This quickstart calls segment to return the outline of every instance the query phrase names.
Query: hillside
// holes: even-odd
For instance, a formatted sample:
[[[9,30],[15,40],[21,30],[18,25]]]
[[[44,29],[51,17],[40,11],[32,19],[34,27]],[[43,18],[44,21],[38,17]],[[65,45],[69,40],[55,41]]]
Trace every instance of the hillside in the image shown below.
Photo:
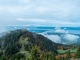
[[[31,49],[32,45],[36,45],[40,47],[41,50],[48,51],[55,51],[53,52],[57,53],[57,44],[53,42],[47,38],[41,35],[30,32],[25,29],[21,29],[17,30],[8,32],[3,36],[0,38],[0,50],[1,50],[7,55],[12,55],[22,51],[29,51]]]
[[[74,54],[73,50],[75,50],[76,53],[75,47],[76,49],[76,46],[74,45],[65,45],[53,42],[46,37],[45,37],[42,35],[30,32],[28,30],[24,29],[19,29],[17,30],[11,31],[4,34],[2,34],[4,35],[0,37],[0,54],[1,56],[0,57],[4,57],[5,56],[7,58],[12,59],[9,57],[15,58],[19,58],[20,59],[24,57],[24,56],[28,56],[26,58],[31,54],[32,48],[33,50],[36,48],[33,49],[34,46],[38,46],[38,48],[39,48],[41,52],[39,53],[43,53],[48,54],[46,53],[50,54],[47,52],[51,52],[51,51],[55,53],[56,54],[66,54],[66,52],[70,49]]]

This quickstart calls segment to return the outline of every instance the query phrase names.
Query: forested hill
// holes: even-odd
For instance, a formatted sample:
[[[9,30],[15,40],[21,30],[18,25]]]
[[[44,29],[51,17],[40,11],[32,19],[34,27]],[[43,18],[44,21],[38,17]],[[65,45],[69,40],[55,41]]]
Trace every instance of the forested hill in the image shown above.
[[[4,34],[2,34],[4,35],[0,37],[0,59],[4,59],[4,60],[6,59],[4,58],[9,59],[13,60],[11,59],[15,60],[12,58],[16,58],[14,59],[18,58],[19,60],[24,57],[26,56],[26,59],[29,55],[30,57],[30,53],[31,55],[33,51],[34,52],[36,53],[38,51],[35,51],[35,48],[33,49],[34,46],[38,46],[37,50],[39,48],[38,52],[39,51],[42,55],[43,52],[46,54],[52,51],[53,52],[56,54],[59,54],[58,50],[59,52],[59,48],[60,49],[66,50],[71,48],[75,48],[75,46],[71,45],[65,45],[57,43],[55,43],[50,40],[46,37],[45,37],[42,35],[30,32],[28,30],[24,29],[19,29],[17,30],[11,31]],[[24,58],[23,60],[25,60]]]
[[[55,51],[53,52],[57,53],[57,44],[53,42],[47,38],[41,35],[30,32],[28,30],[24,29],[18,29],[20,30],[11,31],[6,33],[5,35],[0,38],[0,50],[4,52],[4,54],[8,55],[12,55],[17,53],[21,51],[29,51],[31,49],[32,45],[36,45],[39,46],[42,51],[44,50],[45,51]]]

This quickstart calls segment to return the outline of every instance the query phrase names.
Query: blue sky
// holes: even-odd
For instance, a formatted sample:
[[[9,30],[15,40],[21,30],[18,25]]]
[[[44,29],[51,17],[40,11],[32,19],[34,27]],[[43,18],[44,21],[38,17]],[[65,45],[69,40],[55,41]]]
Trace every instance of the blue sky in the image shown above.
[[[80,0],[0,0],[0,26],[3,27],[9,25],[46,25],[61,26],[80,26]]]

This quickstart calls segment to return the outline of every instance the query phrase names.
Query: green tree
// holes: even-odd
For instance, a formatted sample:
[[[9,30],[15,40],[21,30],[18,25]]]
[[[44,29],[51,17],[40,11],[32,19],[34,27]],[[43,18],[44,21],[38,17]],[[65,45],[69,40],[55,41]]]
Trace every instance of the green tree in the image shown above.
[[[4,54],[1,58],[1,60],[7,60]]]
[[[70,60],[71,56],[71,53],[69,49],[67,52],[67,59]]]
[[[76,58],[80,58],[80,46],[77,51],[75,56]]]
[[[2,57],[3,53],[4,52],[0,51],[0,59]]]
[[[50,51],[49,56],[48,60],[55,60],[55,53],[54,52],[51,52]]]
[[[37,46],[33,46],[31,50],[30,56],[29,56],[28,60],[40,60],[40,54],[39,47]]]

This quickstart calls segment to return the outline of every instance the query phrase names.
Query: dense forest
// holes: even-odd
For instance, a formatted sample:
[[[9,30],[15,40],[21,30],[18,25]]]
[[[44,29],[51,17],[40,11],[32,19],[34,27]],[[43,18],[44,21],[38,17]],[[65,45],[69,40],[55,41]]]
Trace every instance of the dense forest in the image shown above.
[[[71,45],[65,45],[57,43],[55,43],[50,40],[46,37],[42,36],[42,35],[30,32],[28,30],[24,29],[17,29],[19,30],[11,31],[6,33],[2,36],[0,38],[0,60],[68,60],[73,59],[80,58],[80,50],[79,46]],[[74,51],[71,50],[76,50]],[[62,53],[63,52],[65,53]]]

